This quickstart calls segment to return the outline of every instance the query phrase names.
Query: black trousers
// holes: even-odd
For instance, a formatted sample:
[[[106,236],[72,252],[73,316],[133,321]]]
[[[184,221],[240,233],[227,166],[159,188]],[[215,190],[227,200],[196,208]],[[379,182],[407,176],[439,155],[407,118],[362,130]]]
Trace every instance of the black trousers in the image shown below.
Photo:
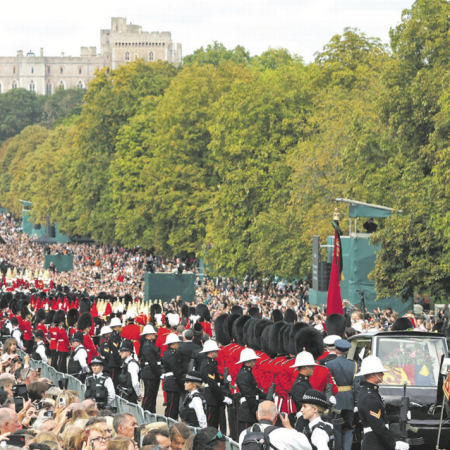
[[[164,415],[171,418],[175,420],[178,420],[179,411],[180,393],[181,392],[170,392],[166,391],[166,397],[167,397],[166,401],[167,405],[165,409],[165,413]]]
[[[57,352],[58,357],[59,357],[56,370],[59,372],[64,373],[64,374],[67,373],[67,358],[69,355],[69,353],[67,352]]]
[[[33,345],[33,340],[24,340],[24,347],[25,351],[27,354],[31,354],[32,353]]]
[[[255,424],[251,422],[245,422],[239,421],[238,424],[238,435],[239,437],[242,432],[243,431],[249,428]]]
[[[120,367],[111,367],[109,368],[110,374],[110,376],[113,382],[116,392],[116,394],[119,394],[118,387],[119,383],[118,378],[120,374],[121,370]]]
[[[151,380],[143,379],[144,389],[144,396],[142,402],[142,408],[152,413],[156,413],[156,404],[158,392],[160,384],[160,380]]]
[[[207,423],[208,427],[213,427],[217,429],[219,429],[220,414],[220,406],[212,406],[208,405],[207,408]]]
[[[365,433],[361,444],[361,450],[385,450],[386,447],[379,441],[375,433],[373,432],[368,432],[370,433]]]
[[[352,445],[353,433],[353,426],[354,412],[350,410],[342,410],[341,416],[344,420],[344,424],[340,425],[334,425],[335,445],[335,450],[351,450]]]
[[[56,349],[52,349],[54,350],[51,350],[51,367],[55,368],[57,371],[58,365],[58,354]]]

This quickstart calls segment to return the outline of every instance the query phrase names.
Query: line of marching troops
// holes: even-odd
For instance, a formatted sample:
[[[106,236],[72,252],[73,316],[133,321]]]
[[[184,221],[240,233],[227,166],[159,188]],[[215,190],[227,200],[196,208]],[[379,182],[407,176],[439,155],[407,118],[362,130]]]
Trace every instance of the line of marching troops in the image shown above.
[[[87,384],[86,395],[97,400],[100,407],[109,407],[117,394],[133,403],[141,402],[144,409],[155,414],[157,394],[162,383],[166,405],[165,415],[197,427],[213,426],[237,440],[242,432],[256,423],[258,404],[263,400],[273,401],[279,413],[284,414],[295,429],[308,435],[308,419],[303,416],[304,398],[316,399],[318,404],[330,406],[321,420],[320,428],[327,436],[328,448],[351,450],[361,376],[371,376],[370,361],[359,372],[356,363],[345,358],[351,345],[342,337],[348,324],[344,316],[332,314],[326,320],[327,337],[307,323],[297,322],[296,312],[288,309],[284,315],[278,309],[272,312],[271,320],[260,318],[259,308],[251,308],[245,315],[241,306],[233,306],[231,313],[219,316],[214,322],[215,338],[213,341],[208,306],[200,304],[194,309],[183,306],[181,318],[178,314],[163,315],[159,304],[153,304],[145,327],[135,324],[136,313],[128,314],[126,326],[117,313],[95,322],[89,312],[79,313],[78,309],[46,311],[40,307],[33,316],[27,306],[1,298],[0,303],[2,314],[0,334],[3,342],[11,337],[35,359],[50,363],[58,371],[71,374]],[[375,431],[380,424],[387,420],[383,403],[378,394],[376,377],[373,386],[361,391],[372,411],[359,411],[365,430]],[[176,331],[179,323],[191,332],[182,343]],[[408,444],[391,440],[396,450],[407,450]],[[376,442],[371,440],[370,448],[390,448]],[[382,375],[383,369],[380,361],[371,364]],[[141,380],[145,389],[141,393]]]

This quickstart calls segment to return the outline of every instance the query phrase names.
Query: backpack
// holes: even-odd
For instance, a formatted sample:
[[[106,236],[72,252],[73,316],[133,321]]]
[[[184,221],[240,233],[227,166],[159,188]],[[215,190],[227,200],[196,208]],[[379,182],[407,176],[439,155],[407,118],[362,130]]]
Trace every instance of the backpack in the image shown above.
[[[270,443],[269,433],[280,427],[272,426],[266,427],[263,431],[258,424],[254,424],[251,428],[247,429],[241,446],[241,450],[270,450],[270,447],[275,450],[278,450],[274,445]]]

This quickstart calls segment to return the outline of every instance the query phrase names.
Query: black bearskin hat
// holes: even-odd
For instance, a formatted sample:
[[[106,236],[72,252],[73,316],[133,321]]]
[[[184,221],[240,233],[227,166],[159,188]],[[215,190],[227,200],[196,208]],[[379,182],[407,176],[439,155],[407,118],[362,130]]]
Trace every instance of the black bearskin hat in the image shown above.
[[[161,305],[160,305],[157,303],[153,303],[150,308],[150,314],[152,317],[153,318],[155,314],[161,314],[162,312]]]
[[[19,305],[17,301],[15,299],[11,301],[10,306],[10,307],[12,314],[17,315],[19,312]]]
[[[257,319],[261,318],[260,317],[259,307],[251,307],[248,311],[248,313],[247,314]]]
[[[88,312],[84,312],[86,313],[81,314],[78,320],[78,322],[77,326],[78,330],[83,331],[87,329],[92,327],[92,317],[90,313]]]
[[[223,327],[225,334],[227,334],[230,340],[230,342],[234,340],[233,329],[233,325],[235,321],[241,317],[241,315],[234,313],[235,314],[228,315],[224,322]]]
[[[53,319],[55,323],[65,323],[65,321],[66,315],[64,310],[59,310],[55,312],[54,319]]]
[[[274,310],[273,310],[271,314],[271,319],[272,317],[273,322],[278,322],[283,321],[283,315],[281,311],[282,310],[276,309]]]
[[[303,322],[295,322],[297,323],[293,324],[290,330],[290,335],[289,339],[290,345],[290,354],[295,355],[298,353],[296,347],[296,342],[295,338],[299,331],[303,329],[303,328],[310,327],[309,324],[307,324]]]
[[[291,348],[290,347],[290,331],[293,325],[294,324],[288,324],[288,327],[284,329],[283,338],[283,346],[285,354],[288,356],[290,355]]]
[[[280,355],[286,355],[285,349],[284,346],[284,334],[285,330],[291,326],[291,324],[284,323],[283,327],[280,328],[278,335],[278,340],[277,353]]]
[[[47,312],[45,324],[48,325],[52,325],[50,324],[54,323],[53,318],[55,314],[55,311],[53,310],[51,310]]]
[[[269,356],[270,350],[270,331],[274,324],[275,323],[269,322],[269,324],[263,328],[263,330],[261,334],[260,341],[261,348],[264,353]]]
[[[182,307],[182,317],[188,319],[189,317],[189,306],[187,304],[183,304]]]
[[[252,318],[252,319],[245,323],[243,331],[244,343],[245,346],[253,348],[253,342],[255,331],[256,324],[259,322],[259,319]]]
[[[196,322],[192,328],[195,336],[200,336],[200,338],[203,334],[204,333],[203,328],[199,322]]]
[[[21,310],[21,315],[22,319],[23,319],[27,318],[25,317],[32,314],[31,313],[27,307],[25,306],[23,306]]]
[[[94,324],[98,326],[98,325],[102,325],[103,322],[101,318],[99,317],[95,317],[94,319],[93,317]]]
[[[46,314],[44,309],[43,308],[39,308],[36,313],[36,323],[40,323],[41,321],[46,319]]]
[[[228,318],[228,314],[222,314],[216,318],[214,324],[215,333],[216,339],[218,342],[224,346],[229,344],[231,342],[230,338],[226,332],[225,334],[224,323],[227,318]]]
[[[205,321],[209,322],[211,321],[211,317],[210,312],[208,308],[205,304],[199,304],[198,306],[197,304],[195,311],[195,315],[200,316],[199,321],[203,322]]]
[[[8,300],[7,302],[6,298],[2,298],[0,301],[0,309],[7,309],[9,305],[8,304]]]
[[[272,326],[268,327],[264,330],[263,335],[269,328],[268,342],[268,346],[267,350],[263,348],[264,352],[271,358],[275,358],[279,352],[278,344],[279,338],[279,333],[282,328],[285,324],[285,322],[275,322]]]
[[[10,292],[6,292],[4,295],[4,297],[8,303],[9,305],[10,303],[11,302],[13,298],[13,294]]]
[[[233,328],[233,335],[234,339],[239,345],[244,346],[244,339],[243,332],[244,326],[246,322],[252,319],[249,315],[243,315],[238,318],[238,319],[234,321]]]
[[[243,315],[243,309],[242,307],[238,305],[234,305],[231,309],[231,314],[236,314]]]
[[[84,297],[79,300],[79,310],[80,314],[87,313],[89,313],[91,309],[91,302],[89,298],[84,298]]]
[[[69,286],[64,286],[63,288],[63,292],[66,294],[70,293],[70,289]]]
[[[346,325],[346,319],[343,315],[334,313],[329,315],[326,319],[325,323],[328,336],[329,335],[337,335],[343,338],[345,333]]]
[[[289,309],[286,310],[284,316],[284,321],[287,323],[293,323],[297,322],[297,315],[294,310],[293,310],[289,308]]]
[[[102,291],[98,294],[98,298],[103,299],[104,299],[108,298],[108,294],[106,292]]]
[[[324,351],[324,346],[322,333],[316,329],[312,327],[308,326],[307,328],[303,328],[296,334],[295,339],[296,350],[297,354],[305,350],[313,355],[314,359],[318,359],[322,355]]]
[[[396,320],[393,324],[391,328],[391,331],[404,331],[408,329],[413,329],[413,327],[412,323],[409,319],[405,317],[401,317]]]
[[[273,325],[273,322],[269,320],[263,319],[265,320],[259,320],[256,325],[254,330],[254,334],[251,340],[253,344],[253,349],[256,350],[262,350],[262,348],[261,337],[263,332],[268,326]]]
[[[195,312],[195,307],[189,307],[189,316],[196,315]]]
[[[80,314],[79,313],[78,309],[74,308],[70,309],[69,308],[67,315],[67,320],[68,324],[70,327],[74,326],[77,322]]]

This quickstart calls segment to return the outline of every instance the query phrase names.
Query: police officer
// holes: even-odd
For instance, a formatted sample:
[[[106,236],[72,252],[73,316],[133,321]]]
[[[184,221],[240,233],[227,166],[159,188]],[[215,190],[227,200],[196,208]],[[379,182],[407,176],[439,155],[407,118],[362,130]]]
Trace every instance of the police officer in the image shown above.
[[[48,358],[46,352],[46,348],[44,342],[43,343],[44,338],[44,334],[42,330],[38,330],[34,332],[34,339],[36,344],[33,349],[31,356],[34,360],[38,361],[42,361],[47,364],[48,362]]]
[[[190,371],[183,376],[185,390],[188,392],[184,400],[183,405],[180,410],[180,416],[182,421],[189,426],[200,428],[207,428],[206,411],[206,402],[203,395],[199,392],[199,388],[204,384],[200,372],[196,371]]]
[[[244,430],[250,427],[257,422],[256,413],[258,408],[259,400],[265,400],[265,393],[259,389],[258,389],[256,380],[252,372],[252,368],[256,366],[258,357],[253,349],[249,348],[246,348],[241,351],[240,360],[235,364],[243,364],[237,376],[236,381],[241,396],[238,416],[239,418],[239,434]]]
[[[144,395],[142,404],[142,408],[152,413],[156,413],[156,401],[158,393],[162,371],[162,363],[159,350],[155,345],[156,335],[157,333],[152,325],[146,325],[141,335],[146,339],[140,349],[141,359],[140,357],[141,367],[141,376],[144,386]]]
[[[310,442],[313,449],[316,450],[334,450],[335,439],[332,425],[323,421],[320,416],[327,410],[329,406],[326,400],[326,396],[322,392],[312,389],[306,391],[303,397],[303,404],[301,410],[304,419],[308,421],[308,426],[305,431],[305,434]]]
[[[17,318],[12,316],[11,321],[12,329],[11,333],[11,337],[15,339],[17,342],[17,348],[24,350],[24,347],[22,339],[22,333],[19,328],[19,323]]]
[[[107,375],[103,373],[103,370],[105,362],[100,356],[95,356],[89,365],[93,373],[87,377],[85,382],[86,386],[85,398],[95,399],[97,404],[100,409],[107,408],[111,406],[115,398],[115,389],[111,378]]]
[[[73,376],[84,382],[86,376],[89,372],[89,368],[87,363],[88,355],[86,350],[83,344],[84,339],[83,332],[78,331],[73,334],[72,339],[72,351],[69,359],[68,366],[68,374]]]
[[[140,391],[139,374],[139,364],[132,356],[134,349],[133,343],[129,340],[124,340],[119,348],[119,352],[122,362],[121,371],[118,377],[119,383],[118,389],[121,397],[130,402],[137,404],[137,401],[141,401],[142,399]]]
[[[112,330],[109,326],[103,326],[100,332],[100,344],[98,348],[98,352],[101,357],[104,361],[103,372],[109,376],[109,367],[110,353],[111,351],[109,342],[109,338],[111,334]]]
[[[177,420],[178,417],[180,398],[181,393],[184,387],[182,379],[182,363],[180,355],[177,350],[178,350],[180,343],[178,336],[174,333],[170,333],[167,337],[164,345],[168,345],[169,347],[165,352],[163,356],[164,376],[164,384],[163,388],[166,393],[166,401],[167,405],[165,411],[165,416]]]
[[[115,386],[118,386],[118,379],[120,372],[120,367],[122,366],[122,362],[121,358],[119,354],[119,349],[122,343],[122,339],[120,335],[122,326],[120,319],[117,316],[111,319],[110,327],[112,331],[109,340],[110,355],[109,364],[109,372]]]
[[[359,377],[355,377],[357,370],[357,366],[355,362],[347,359],[348,350],[351,348],[351,344],[346,340],[340,339],[334,342],[336,350],[337,357],[326,364],[332,375],[338,387],[338,392],[336,396],[336,409],[341,410],[341,416],[345,423],[341,425],[337,423],[334,428],[335,440],[335,450],[351,450],[353,437],[353,422],[355,410],[355,406],[360,388]]]
[[[298,375],[291,388],[291,397],[298,412],[296,414],[297,419],[295,427],[297,431],[302,432],[308,427],[309,421],[303,417],[301,410],[303,401],[303,396],[307,391],[312,389],[309,379],[313,374],[314,366],[318,365],[314,360],[313,355],[308,352],[304,351],[299,353],[296,357],[295,363],[291,367],[298,367]],[[290,417],[291,422],[294,420]]]
[[[224,396],[223,392],[221,388],[222,383],[217,366],[217,360],[219,348],[214,340],[209,340],[205,342],[203,349],[200,353],[204,353],[207,355],[206,359],[202,362],[200,370],[205,385],[204,394],[207,405],[207,415],[208,427],[219,428],[220,412],[220,408],[223,402],[229,405],[233,404],[231,398]]]
[[[389,416],[386,414],[385,405],[379,393],[379,384],[383,382],[384,372],[388,371],[383,366],[381,360],[375,356],[368,356],[362,362],[360,372],[355,376],[364,376],[366,382],[361,387],[358,397],[357,406],[364,431],[364,435],[361,446],[361,450],[408,450],[410,444],[397,440],[389,428],[389,423],[395,423],[399,421],[398,416]]]

